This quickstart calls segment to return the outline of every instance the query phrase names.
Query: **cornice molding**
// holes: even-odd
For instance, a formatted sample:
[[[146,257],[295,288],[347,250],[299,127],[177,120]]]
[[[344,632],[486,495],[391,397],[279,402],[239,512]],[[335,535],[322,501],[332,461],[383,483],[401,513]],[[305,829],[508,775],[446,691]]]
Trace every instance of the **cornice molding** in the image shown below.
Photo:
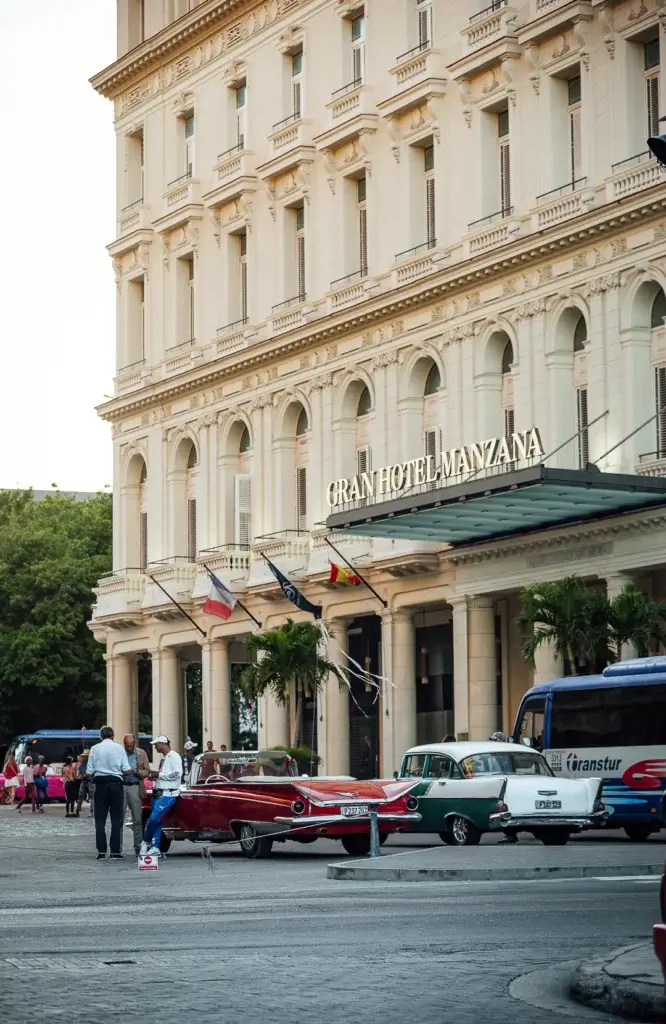
[[[487,253],[391,291],[373,295],[353,307],[353,311],[321,317],[257,344],[251,349],[233,353],[224,361],[216,360],[206,371],[201,367],[152,386],[141,393],[116,398],[97,407],[99,417],[112,421],[146,407],[221,381],[240,377],[248,371],[359,330],[363,331],[429,302],[436,302],[467,289],[542,260],[546,257],[578,251],[589,242],[627,228],[634,229],[643,222],[654,220],[666,214],[666,185],[658,185],[644,193],[593,210],[575,220],[545,232],[516,239],[493,253]],[[464,324],[454,328],[454,332],[465,328]]]

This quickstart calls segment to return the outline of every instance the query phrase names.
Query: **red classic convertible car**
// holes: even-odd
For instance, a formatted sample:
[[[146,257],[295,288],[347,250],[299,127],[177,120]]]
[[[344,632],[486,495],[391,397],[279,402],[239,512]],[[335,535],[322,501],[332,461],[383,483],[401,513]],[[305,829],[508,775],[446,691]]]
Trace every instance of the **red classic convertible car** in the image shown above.
[[[414,780],[357,781],[350,777],[314,778],[296,775],[296,762],[279,750],[249,752],[206,752],[195,757],[188,784],[183,787],[175,805],[165,817],[160,848],[165,853],[175,839],[219,843],[237,840],[244,855],[250,858],[269,857],[274,842],[294,841],[309,844],[321,837],[340,840],[346,852],[354,856],[362,856],[370,852],[370,809],[376,805],[381,842],[391,833],[405,830],[420,819],[417,799],[410,794],[415,785]]]

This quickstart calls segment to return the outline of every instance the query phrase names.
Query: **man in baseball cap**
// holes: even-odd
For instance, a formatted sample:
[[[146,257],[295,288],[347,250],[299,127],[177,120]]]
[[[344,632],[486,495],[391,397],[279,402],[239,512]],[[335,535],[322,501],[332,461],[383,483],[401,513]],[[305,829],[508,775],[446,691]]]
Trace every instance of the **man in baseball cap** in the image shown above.
[[[162,824],[165,817],[175,803],[179,793],[183,774],[183,763],[180,755],[171,748],[170,740],[164,735],[159,735],[151,741],[158,753],[163,755],[157,772],[152,772],[150,777],[154,780],[153,799],[151,814],[145,826],[143,841],[140,848],[140,855],[159,856],[159,847],[162,834]]]
[[[194,759],[194,752],[197,746],[197,743],[192,741],[189,736],[184,744],[184,754],[182,758],[183,764],[183,782],[188,783]]]

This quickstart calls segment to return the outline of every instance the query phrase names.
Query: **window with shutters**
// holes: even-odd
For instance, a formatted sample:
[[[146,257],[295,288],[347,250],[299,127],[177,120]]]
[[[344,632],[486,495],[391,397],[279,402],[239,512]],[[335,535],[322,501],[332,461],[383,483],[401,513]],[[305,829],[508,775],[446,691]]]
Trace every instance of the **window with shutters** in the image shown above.
[[[139,486],[139,560],[138,567],[142,570],[146,569],[148,562],[148,516],[147,469],[144,461],[141,471]]]
[[[424,50],[430,48],[433,43],[433,7],[432,0],[417,0],[418,34],[418,43],[419,49]]]
[[[569,130],[570,152],[570,168],[571,182],[574,183],[582,177],[582,147],[581,124],[582,111],[581,104],[581,79],[579,75],[567,81],[568,99]]]
[[[666,458],[666,366],[655,367],[655,398],[657,434],[657,457],[661,459]]]
[[[197,550],[197,505],[196,498],[189,498],[187,502],[187,551],[188,561],[193,562],[196,560]]]
[[[252,539],[251,500],[251,478],[249,474],[238,473],[234,479],[234,511],[235,515],[234,532],[234,540],[236,545],[246,548],[250,546]]]
[[[236,139],[239,149],[244,149],[246,144],[247,130],[246,118],[247,114],[247,85],[243,84],[235,89],[236,127]]]
[[[297,468],[296,472],[297,476],[296,500],[297,510],[297,530],[300,532],[307,532],[308,523],[307,516],[307,468],[303,466]]]
[[[130,365],[145,359],[145,279],[141,277],[128,282],[125,300],[127,304],[127,324],[126,349],[123,360],[123,366]]]
[[[502,391],[501,398],[502,402],[503,432],[505,436],[510,438],[515,431],[514,386],[512,370],[514,359],[513,347],[508,337],[503,350],[501,367],[502,379]],[[513,456],[511,440],[509,445]]]
[[[435,464],[439,464],[440,460],[441,444],[441,432],[439,427],[433,427],[425,430],[424,435],[424,455],[433,459]]]
[[[646,110],[647,118],[646,129],[648,137],[659,135],[659,91],[660,69],[660,47],[658,37],[644,44],[644,65],[646,89]]]
[[[189,339],[193,341],[195,338],[195,287],[194,264],[194,259],[193,257],[186,262],[188,262],[189,306]]]
[[[247,233],[244,232],[236,236],[238,268],[238,282],[239,288],[238,305],[239,319],[245,324],[248,319],[248,267],[247,244]]]
[[[425,201],[426,239],[429,248],[434,248],[436,244],[435,193],[434,152],[434,147],[431,145],[424,149],[424,167]]]
[[[185,138],[184,149],[184,173],[189,179],[194,175],[195,159],[195,119],[193,114],[188,114],[184,119],[184,134]]]
[[[305,249],[305,210],[303,204],[295,210],[296,232],[296,258],[297,280],[297,295],[300,300],[305,299],[306,293],[306,272]]]
[[[367,222],[366,187],[366,177],[361,177],[357,183],[357,202],[358,234],[360,267],[360,271],[362,278],[368,275],[368,245]]]
[[[578,442],[578,460],[580,469],[585,469],[589,461],[589,438],[588,397],[587,387],[577,389],[577,420]]]
[[[499,154],[499,173],[500,209],[503,216],[508,216],[512,213],[511,196],[510,143],[509,138],[509,113],[508,108],[498,113],[497,118]]]
[[[358,84],[364,83],[365,77],[365,19],[363,15],[359,15],[351,21],[352,70],[352,82]]]
[[[127,206],[132,205],[142,200],[144,196],[144,132],[142,127],[141,129],[126,137],[126,153],[125,192]]]
[[[304,87],[304,57],[302,50],[291,56],[291,78],[292,100],[292,112],[295,118],[301,118],[303,109]]]

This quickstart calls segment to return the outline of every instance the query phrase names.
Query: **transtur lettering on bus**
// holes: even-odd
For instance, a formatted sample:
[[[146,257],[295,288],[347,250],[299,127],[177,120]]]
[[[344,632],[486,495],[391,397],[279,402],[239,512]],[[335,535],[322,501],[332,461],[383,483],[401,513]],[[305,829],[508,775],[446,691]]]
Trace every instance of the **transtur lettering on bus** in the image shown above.
[[[591,759],[579,760],[577,755],[569,754],[566,763],[567,770],[572,771],[610,771],[617,770],[620,766],[623,760],[606,757],[603,759]]]

